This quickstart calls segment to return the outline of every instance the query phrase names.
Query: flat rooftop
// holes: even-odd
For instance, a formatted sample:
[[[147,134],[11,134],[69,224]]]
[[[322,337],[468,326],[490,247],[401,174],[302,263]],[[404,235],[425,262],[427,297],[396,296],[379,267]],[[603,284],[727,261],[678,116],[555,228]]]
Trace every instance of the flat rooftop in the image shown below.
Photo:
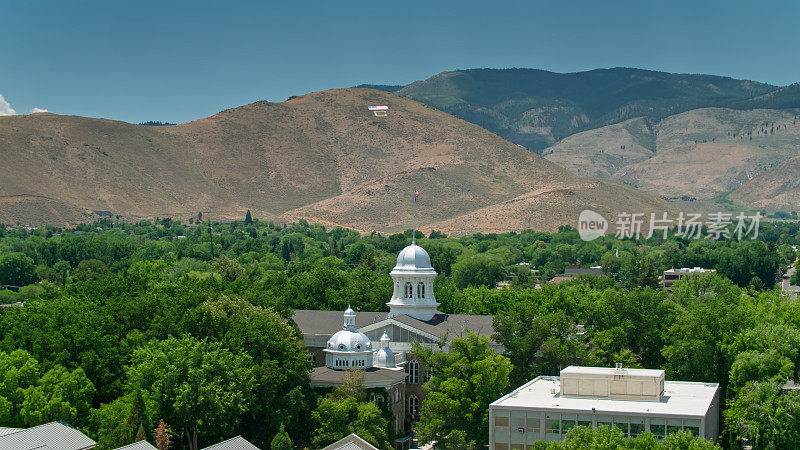
[[[561,370],[561,374],[576,374],[599,375],[605,375],[609,376],[622,374],[627,375],[649,377],[658,377],[665,374],[665,370],[654,369],[618,368],[597,367],[577,366],[569,366]]]
[[[586,413],[594,408],[596,414],[634,414],[668,416],[705,416],[718,390],[718,383],[664,381],[664,395],[660,401],[614,399],[606,398],[562,397],[560,393],[560,378],[540,376],[523,385],[507,395],[493,402],[491,406],[505,409],[546,410],[557,410],[570,413]]]

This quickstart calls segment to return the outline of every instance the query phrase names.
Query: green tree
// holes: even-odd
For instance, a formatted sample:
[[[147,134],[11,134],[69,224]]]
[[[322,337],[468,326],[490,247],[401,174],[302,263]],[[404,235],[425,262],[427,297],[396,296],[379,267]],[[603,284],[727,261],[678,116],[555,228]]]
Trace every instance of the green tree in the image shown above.
[[[458,439],[458,445],[466,444],[482,447],[488,444],[488,422],[489,404],[501,396],[508,387],[512,364],[507,358],[494,352],[490,347],[488,337],[480,336],[470,332],[465,338],[458,338],[449,343],[450,352],[437,351],[415,344],[413,350],[422,362],[433,374],[423,388],[426,394],[421,406],[420,419],[415,428],[418,437],[421,442],[437,441],[442,448],[454,448]],[[457,435],[451,434],[456,430],[464,433]]]
[[[733,362],[730,372],[729,382],[731,390],[736,393],[749,382],[754,381],[763,381],[779,383],[783,383],[792,377],[794,370],[794,365],[791,360],[781,355],[776,350],[770,350],[766,352],[749,351],[738,354]]]
[[[124,446],[146,438],[151,438],[150,431],[153,425],[147,411],[146,401],[141,390],[136,390],[92,411],[93,425],[92,429],[95,433],[98,449],[112,449]]]
[[[16,427],[23,427],[25,423],[19,412],[24,400],[27,389],[36,385],[39,380],[39,363],[27,351],[18,349],[8,353],[0,351],[0,423]]]
[[[272,440],[270,447],[271,450],[292,450],[294,447],[291,439],[289,435],[285,430],[282,423],[278,432]]]
[[[310,425],[307,411],[312,408],[308,374],[313,368],[307,351],[302,344],[302,335],[290,321],[268,308],[257,307],[239,298],[222,296],[219,300],[208,300],[188,314],[185,320],[186,331],[196,336],[219,342],[234,353],[246,353],[252,359],[255,384],[253,393],[254,401],[239,425],[248,437],[265,444],[275,435],[282,423],[286,422],[289,433],[294,436],[306,435]],[[179,422],[166,420],[174,426]]]
[[[483,254],[471,256],[463,256],[458,258],[457,262],[452,265],[453,280],[456,286],[460,288],[464,288],[468,286],[476,287],[483,286],[495,288],[496,283],[502,280],[505,275],[503,265],[497,258]]]
[[[312,419],[316,425],[313,436],[312,442],[315,448],[322,448],[353,433],[380,449],[388,450],[392,448],[388,437],[389,423],[382,414],[378,406],[370,402],[360,402],[354,397],[337,398],[333,396],[328,396],[320,399],[316,410],[312,412]]]
[[[537,305],[531,302],[520,302],[513,306],[510,312],[498,314],[494,319],[495,340],[507,350],[505,354],[513,365],[511,376],[512,384],[517,385],[541,375],[556,375],[560,366],[569,361],[581,360],[585,355],[585,343],[581,336],[576,335],[575,327],[571,319],[562,311],[543,313]]]
[[[78,368],[70,372],[60,366],[55,366],[42,376],[35,386],[31,386],[25,389],[23,402],[19,413],[27,426],[33,426],[57,420],[63,420],[78,425],[86,422],[88,414],[95,391],[94,386],[85,375],[82,368]]]
[[[235,353],[223,348],[220,344],[188,337],[178,339],[170,337],[163,341],[152,341],[145,346],[134,351],[131,364],[128,370],[129,385],[131,389],[141,389],[153,403],[152,415],[163,418],[169,423],[180,429],[190,450],[198,450],[200,441],[206,438],[213,438],[232,433],[241,415],[252,407],[253,400],[254,380],[252,359],[248,354]]]
[[[22,252],[13,252],[0,255],[0,285],[24,286],[36,282],[38,278],[36,271],[36,266],[33,260]]]
[[[724,422],[727,428],[737,437],[747,439],[749,444],[755,449],[791,449],[800,448],[800,393],[793,391],[782,391],[780,385],[767,382],[750,382],[742,389],[724,412]]]
[[[246,225],[252,225],[253,223],[252,214],[251,216],[251,211],[248,209],[246,213],[246,215],[244,223]]]

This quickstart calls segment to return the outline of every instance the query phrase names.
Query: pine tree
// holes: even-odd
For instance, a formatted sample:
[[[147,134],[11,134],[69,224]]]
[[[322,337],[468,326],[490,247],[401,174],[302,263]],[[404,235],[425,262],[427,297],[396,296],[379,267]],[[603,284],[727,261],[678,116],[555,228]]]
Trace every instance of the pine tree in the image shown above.
[[[246,213],[245,222],[244,220],[245,225],[251,225],[253,222],[252,218],[251,211],[248,209]]]
[[[293,444],[290,437],[284,428],[284,424],[281,424],[279,431],[276,435],[271,442],[270,448],[273,450],[293,450]]]

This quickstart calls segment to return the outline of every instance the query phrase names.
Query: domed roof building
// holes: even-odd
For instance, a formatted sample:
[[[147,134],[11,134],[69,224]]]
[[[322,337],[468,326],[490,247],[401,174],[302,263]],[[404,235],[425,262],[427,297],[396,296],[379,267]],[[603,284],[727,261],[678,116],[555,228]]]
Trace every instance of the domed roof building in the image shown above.
[[[368,337],[363,333],[357,330],[355,326],[355,320],[356,316],[354,311],[349,306],[343,314],[343,323],[342,330],[338,331],[327,341],[327,345],[324,351],[326,354],[326,366],[331,369],[368,368],[372,367],[372,346]]]
[[[491,338],[493,334],[493,316],[444,314],[438,311],[439,304],[434,296],[433,285],[437,275],[427,251],[413,241],[398,253],[396,264],[390,273],[393,283],[393,293],[387,304],[389,312],[354,311],[350,306],[343,314],[337,311],[295,310],[293,319],[302,332],[305,343],[316,367],[310,375],[311,387],[328,388],[340,385],[350,369],[364,370],[364,388],[378,390],[369,392],[375,402],[384,401],[393,414],[395,432],[399,434],[407,431],[405,425],[418,419],[420,404],[425,395],[422,386],[427,378],[427,371],[411,352],[414,342],[437,350],[448,351],[450,339],[466,335],[468,331]],[[503,352],[502,345],[491,343],[497,352]],[[373,342],[380,343],[377,350]],[[356,317],[361,324],[356,326]]]
[[[439,304],[434,297],[433,288],[433,283],[437,273],[433,268],[427,251],[412,241],[412,244],[404,248],[398,255],[396,265],[390,273],[394,283],[394,288],[392,298],[387,304],[390,310],[389,317],[405,315],[424,321],[430,321],[438,313],[437,308]]]

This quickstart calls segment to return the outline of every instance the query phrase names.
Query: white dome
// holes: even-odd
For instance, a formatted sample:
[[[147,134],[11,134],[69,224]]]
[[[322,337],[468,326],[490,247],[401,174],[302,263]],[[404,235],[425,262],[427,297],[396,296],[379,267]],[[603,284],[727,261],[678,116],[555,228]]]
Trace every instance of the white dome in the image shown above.
[[[373,358],[373,365],[377,367],[394,368],[396,364],[394,353],[389,349],[389,339],[388,335],[384,332],[381,338],[381,347],[375,354]]]
[[[396,265],[392,271],[392,274],[398,274],[402,273],[413,274],[436,274],[431,264],[430,257],[424,248],[413,243],[405,248],[398,254]]]
[[[327,342],[327,349],[340,352],[357,352],[372,351],[372,346],[370,340],[364,333],[348,329],[344,329],[334,334]]]

